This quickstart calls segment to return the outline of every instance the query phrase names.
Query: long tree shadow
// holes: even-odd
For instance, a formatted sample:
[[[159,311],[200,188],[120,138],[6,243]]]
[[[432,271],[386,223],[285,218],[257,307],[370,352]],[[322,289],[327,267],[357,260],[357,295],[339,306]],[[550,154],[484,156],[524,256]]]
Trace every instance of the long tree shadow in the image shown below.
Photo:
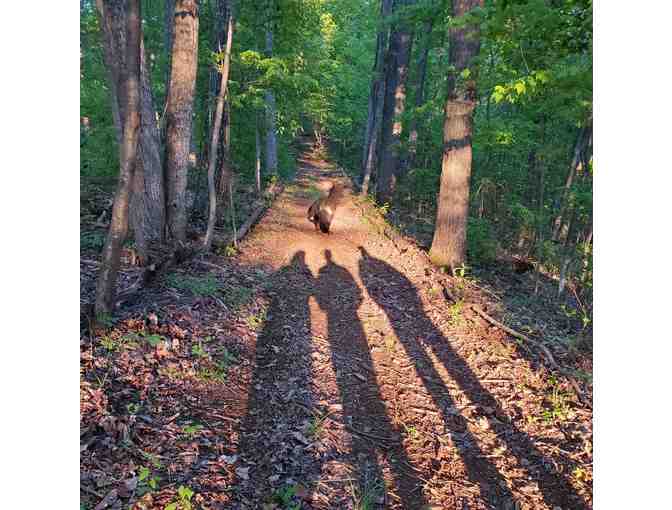
[[[299,482],[308,485],[320,475],[321,458],[304,443],[293,439],[301,437],[303,426],[318,413],[313,385],[314,376],[311,363],[312,343],[310,316],[308,305],[313,278],[305,260],[305,252],[299,250],[286,266],[272,276],[267,293],[271,299],[263,329],[258,336],[252,380],[249,384],[248,410],[241,427],[242,435],[238,452],[246,466],[252,468],[238,480],[254,493],[254,508],[261,508],[263,502],[269,502],[274,491],[281,489],[285,483]]]
[[[504,412],[498,402],[481,384],[476,375],[463,358],[454,351],[449,342],[424,313],[423,305],[413,284],[401,273],[385,262],[370,255],[363,247],[359,247],[362,257],[359,262],[360,276],[369,294],[384,311],[398,338],[409,357],[415,360],[416,370],[426,389],[431,395],[437,408],[441,409],[447,427],[454,423],[454,415],[447,410],[455,408],[436,368],[421,344],[428,345],[460,388],[473,403],[493,409],[496,416],[503,416]],[[510,423],[507,430],[496,430],[499,437],[516,458],[520,468],[525,469],[538,484],[545,501],[550,507],[557,506],[564,508],[587,508],[586,504],[566,479],[548,467],[544,457],[529,436]],[[475,438],[468,429],[461,434],[461,441],[455,441],[466,466],[469,478],[480,486],[482,496],[498,508],[513,496],[502,475],[493,464],[486,459]],[[394,304],[393,297],[403,296],[405,306],[402,310]],[[533,467],[525,468],[522,459],[532,459]],[[450,405],[441,404],[448,399]],[[460,438],[460,433],[453,436]]]
[[[400,469],[403,464],[410,465],[406,453],[398,443],[399,433],[392,425],[383,402],[380,389],[375,378],[374,366],[363,327],[358,319],[357,311],[362,301],[362,291],[348,270],[334,262],[330,250],[325,250],[326,264],[320,269],[315,288],[315,296],[319,305],[327,314],[327,335],[331,350],[331,361],[334,368],[346,426],[352,434],[353,463],[356,467],[361,491],[370,490],[372,483],[383,480],[383,473],[376,455],[387,456],[403,509],[420,508],[425,502],[418,482]]]

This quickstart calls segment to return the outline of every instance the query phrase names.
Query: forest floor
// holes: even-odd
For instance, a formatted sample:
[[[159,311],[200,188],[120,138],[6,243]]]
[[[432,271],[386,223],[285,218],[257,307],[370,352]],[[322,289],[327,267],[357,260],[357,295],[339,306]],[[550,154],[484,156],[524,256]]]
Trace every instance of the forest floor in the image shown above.
[[[404,239],[391,240],[381,227],[383,219],[371,204],[356,197],[344,173],[306,148],[295,181],[285,189],[234,254],[201,256],[177,268],[162,284],[145,290],[105,331],[81,337],[81,508],[170,508],[308,509],[438,508],[455,509],[575,509],[592,508],[592,388],[577,375],[590,372],[590,360],[554,343],[547,345],[559,364],[576,374],[583,394],[581,402],[564,376],[554,372],[534,348],[512,338],[477,314],[467,305],[475,303],[492,315],[502,308],[500,293],[465,279],[452,278],[431,267],[423,251]],[[315,231],[305,214],[310,203],[326,189],[327,181],[343,183],[347,190],[328,236]],[[82,262],[82,293],[90,293],[97,262],[88,258]],[[126,267],[120,282],[130,279],[134,268]],[[530,288],[519,283],[518,293]]]

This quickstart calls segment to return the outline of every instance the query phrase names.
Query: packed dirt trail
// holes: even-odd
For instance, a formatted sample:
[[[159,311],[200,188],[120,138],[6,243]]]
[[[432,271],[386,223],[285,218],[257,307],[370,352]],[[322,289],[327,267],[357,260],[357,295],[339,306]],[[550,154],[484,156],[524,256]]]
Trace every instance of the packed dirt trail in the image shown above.
[[[265,286],[269,303],[264,324],[259,333],[246,410],[240,424],[235,508],[295,508],[281,501],[300,500],[302,508],[470,508],[529,508],[570,509],[587,508],[590,504],[569,480],[557,437],[534,437],[525,430],[514,387],[533,373],[532,365],[511,350],[502,358],[503,342],[494,342],[481,333],[488,328],[467,327],[457,319],[436,285],[426,259],[417,249],[401,249],[378,231],[368,212],[374,209],[354,196],[349,180],[333,165],[307,150],[302,156],[296,180],[279,197],[241,245],[236,263],[272,270]],[[328,235],[317,232],[305,216],[310,204],[320,193],[324,194],[329,182],[339,182],[347,188]]]

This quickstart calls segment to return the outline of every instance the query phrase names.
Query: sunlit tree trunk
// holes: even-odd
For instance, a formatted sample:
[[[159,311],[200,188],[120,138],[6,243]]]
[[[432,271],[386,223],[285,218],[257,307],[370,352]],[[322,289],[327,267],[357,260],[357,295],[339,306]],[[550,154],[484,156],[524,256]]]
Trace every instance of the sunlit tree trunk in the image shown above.
[[[208,222],[204,244],[205,250],[209,250],[211,247],[216,219],[217,199],[217,195],[215,187],[215,171],[217,159],[217,149],[219,140],[221,124],[224,108],[224,103],[227,93],[233,33],[233,14],[230,8],[228,10],[227,36],[224,57],[221,67],[221,79],[215,112],[211,131],[210,156],[208,166],[209,211],[208,218]],[[226,150],[223,156],[223,161],[228,160],[228,155]]]
[[[415,99],[414,103],[417,110],[424,104],[425,98],[425,87],[429,50],[431,46],[431,34],[433,26],[433,20],[429,20],[424,23],[422,33],[424,40],[421,49],[421,53],[418,60],[416,73],[415,92]],[[409,169],[414,166],[417,150],[418,130],[418,119],[416,113],[409,122],[408,150],[406,155],[402,160],[400,164],[400,171],[401,175],[407,173]]]
[[[259,112],[255,112],[255,181],[257,194],[260,196],[261,194],[261,144]]]
[[[171,72],[168,101],[166,112],[166,146],[167,216],[169,231],[174,242],[186,243],[187,208],[186,203],[186,194],[192,126],[193,103],[197,68],[199,13],[196,0],[176,0],[174,18],[174,30]]]
[[[434,236],[430,252],[430,258],[435,264],[448,267],[452,272],[466,261],[466,235],[469,199],[469,188],[472,160],[472,118],[477,99],[475,57],[479,54],[480,44],[480,28],[472,22],[462,27],[454,27],[450,29],[450,63],[453,69],[448,75],[448,89],[444,116],[442,170]],[[483,7],[483,0],[453,0],[453,17],[461,17],[475,7]]]
[[[382,26],[377,35],[376,51],[368,107],[368,111],[363,150],[361,186],[361,192],[364,196],[368,193],[372,172],[376,164],[376,159],[382,113],[384,93],[384,63],[385,48],[388,42],[389,34],[389,28]],[[392,0],[381,0],[381,23],[385,22],[386,18],[391,14]]]
[[[121,248],[128,232],[128,219],[129,201],[138,146],[140,123],[140,53],[141,31],[140,0],[126,0],[126,31],[125,65],[122,70],[119,90],[123,91],[122,107],[124,124],[122,144],[120,146],[120,169],[118,186],[114,201],[109,231],[102,255],[101,265],[96,287],[95,311],[97,316],[112,313],[116,291],[116,281],[120,263]],[[115,1],[109,0],[103,6],[103,18],[107,20],[109,12],[106,7],[119,7],[123,5],[122,0]]]
[[[399,173],[402,127],[401,117],[404,113],[406,94],[406,83],[408,75],[408,67],[413,36],[408,22],[400,19],[391,30],[389,41],[389,46],[385,68],[385,86],[382,119],[382,127],[380,147],[380,162],[377,185],[377,199],[379,203],[389,202],[395,190],[397,178]],[[399,8],[414,3],[414,0],[401,0],[396,2],[393,9],[397,13]]]
[[[140,68],[140,101],[141,123],[130,205],[130,220],[141,264],[147,263],[152,249],[163,240],[165,213],[165,204],[163,175],[161,163],[159,134],[155,119],[155,114],[149,72],[146,63],[141,31]],[[126,22],[123,3],[107,2],[106,8],[107,16],[103,17],[103,0],[96,1],[104,39],[104,58],[110,79],[114,123],[118,140],[122,141],[123,131],[120,119],[124,115],[123,104],[118,93],[121,86],[119,82],[122,70],[126,64],[125,57],[126,34],[125,30]]]

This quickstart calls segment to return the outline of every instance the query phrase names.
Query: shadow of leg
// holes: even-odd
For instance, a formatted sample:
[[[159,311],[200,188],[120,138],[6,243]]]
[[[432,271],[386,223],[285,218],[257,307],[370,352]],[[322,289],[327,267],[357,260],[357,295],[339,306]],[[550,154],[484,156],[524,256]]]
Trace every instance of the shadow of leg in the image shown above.
[[[495,398],[484,388],[465,360],[452,349],[449,342],[425,314],[423,305],[413,284],[401,273],[385,262],[370,255],[364,248],[360,247],[362,255],[360,262],[360,274],[369,294],[385,312],[408,356],[415,361],[416,370],[427,392],[431,394],[437,408],[441,409],[448,429],[454,428],[456,407],[450,398],[448,389],[441,382],[441,378],[432,360],[421,344],[429,345],[432,352],[440,361],[462,392],[474,403],[492,408],[497,417],[505,414]],[[519,468],[525,470],[538,484],[547,505],[565,508],[586,508],[586,504],[565,478],[548,467],[546,460],[528,435],[516,428],[515,424],[505,424],[497,432],[498,438],[504,442],[517,461]],[[469,478],[480,486],[482,497],[494,505],[500,505],[514,498],[506,481],[496,467],[487,459],[473,434],[459,426],[460,431],[453,435],[459,439],[455,443],[466,466]],[[522,460],[535,459],[534,468],[524,466]],[[403,296],[403,309],[399,307],[398,301]]]
[[[343,420],[348,431],[352,434],[351,461],[357,472],[360,494],[375,494],[371,487],[381,486],[384,479],[384,465],[390,473],[396,494],[403,509],[420,508],[425,503],[419,481],[401,470],[401,464],[410,465],[405,450],[400,445],[400,435],[390,421],[375,375],[374,367],[365,333],[356,313],[362,300],[362,292],[348,270],[334,262],[330,250],[325,250],[327,264],[320,269],[315,289],[315,297],[327,316],[327,336],[331,351],[331,357],[343,410]],[[397,500],[387,501],[386,507],[396,506]],[[382,491],[370,504],[383,495]]]

